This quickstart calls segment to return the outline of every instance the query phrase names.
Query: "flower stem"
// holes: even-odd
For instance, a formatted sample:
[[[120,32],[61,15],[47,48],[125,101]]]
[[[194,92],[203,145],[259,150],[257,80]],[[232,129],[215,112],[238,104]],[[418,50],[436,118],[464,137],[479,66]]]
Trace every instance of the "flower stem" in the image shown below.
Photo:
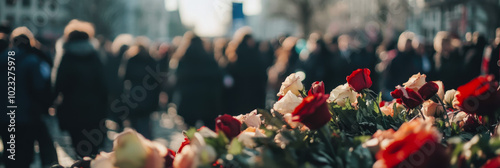
[[[335,151],[332,145],[330,140],[331,136],[330,129],[329,131],[328,125],[324,125],[326,126],[321,127],[318,131],[320,139],[324,142],[329,150],[331,155],[334,155],[335,153]]]

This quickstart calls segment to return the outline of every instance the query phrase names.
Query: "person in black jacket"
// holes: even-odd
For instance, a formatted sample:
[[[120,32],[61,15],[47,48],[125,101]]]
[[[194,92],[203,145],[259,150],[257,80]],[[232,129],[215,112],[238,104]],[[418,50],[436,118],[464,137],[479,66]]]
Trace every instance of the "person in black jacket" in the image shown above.
[[[182,116],[186,124],[197,127],[206,126],[213,129],[215,126],[215,118],[222,113],[222,72],[219,68],[213,57],[206,53],[203,47],[203,41],[191,32],[186,32],[181,44],[171,60],[178,61],[178,65],[176,69],[176,75],[177,79],[176,86],[176,91],[174,101],[178,106],[178,114]]]
[[[52,141],[42,120],[42,114],[47,112],[47,110],[50,105],[50,65],[40,56],[36,55],[36,51],[32,47],[36,42],[32,33],[25,27],[19,27],[13,31],[10,41],[12,48],[1,53],[5,74],[7,74],[7,71],[16,74],[8,76],[15,77],[5,82],[6,89],[10,91],[15,91],[14,103],[10,104],[8,100],[2,101],[3,107],[10,106],[17,106],[17,108],[13,108],[6,109],[8,113],[14,111],[15,117],[14,130],[10,130],[8,125],[12,124],[9,115],[0,118],[1,125],[5,128],[0,131],[4,146],[3,159],[7,168],[27,168],[33,162],[34,146],[34,141],[39,140],[41,149],[44,152],[50,151],[50,146],[47,146],[44,140]],[[15,161],[8,158],[12,153],[7,150],[11,147],[8,141],[15,140]],[[57,163],[57,156],[52,143],[52,149],[54,153],[50,154],[44,153],[51,156],[48,159],[50,163],[45,163],[46,165],[50,164]],[[7,61],[12,61],[14,64],[10,67]],[[15,135],[15,139],[11,139],[11,135]],[[10,57],[13,59],[6,59]]]
[[[156,76],[160,75],[162,74],[151,74],[160,68],[157,62],[149,53],[149,38],[141,36],[135,39],[136,43],[135,45],[130,47],[126,53],[129,58],[126,64],[126,70],[123,79],[125,82],[125,92],[135,105],[131,106],[129,118],[132,127],[142,134],[145,138],[152,139],[152,124],[150,118],[150,114],[158,109],[159,95],[161,87],[161,81],[156,80]]]
[[[488,66],[488,73],[494,75],[496,80],[499,81],[500,81],[500,28],[497,28],[496,31],[496,37],[492,45],[492,50],[489,63]]]
[[[103,66],[94,47],[90,42],[89,39],[93,38],[93,27],[91,23],[72,20],[65,29],[65,42],[63,46],[64,51],[57,72],[55,84],[55,95],[59,96],[62,101],[57,110],[60,128],[68,131],[71,137],[73,146],[80,157],[96,155],[105,138],[101,129],[104,128],[104,122],[106,117],[107,95],[106,85],[103,74]],[[94,134],[100,131],[99,135]]]
[[[265,102],[267,79],[267,75],[265,62],[260,55],[256,41],[252,36],[249,29],[245,27],[236,32],[226,51],[230,62],[227,67],[227,70],[234,79],[234,85],[232,88],[232,95],[234,103],[229,103],[234,105],[231,111],[232,115],[247,113],[257,108],[264,108]]]

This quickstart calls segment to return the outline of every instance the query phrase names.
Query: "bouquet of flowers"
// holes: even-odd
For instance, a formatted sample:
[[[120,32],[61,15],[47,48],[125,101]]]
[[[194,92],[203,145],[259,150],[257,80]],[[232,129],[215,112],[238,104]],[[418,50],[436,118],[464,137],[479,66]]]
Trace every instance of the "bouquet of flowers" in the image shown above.
[[[480,76],[455,90],[444,91],[444,83],[437,81],[427,81],[424,74],[413,75],[407,82],[395,87],[391,94],[394,100],[389,102],[381,101],[381,95],[370,90],[372,83],[369,69],[358,69],[346,78],[347,83],[337,87],[327,94],[323,82],[314,82],[310,90],[306,91],[302,82],[304,77],[299,74],[290,74],[283,83],[278,94],[279,100],[274,104],[272,109],[257,109],[239,116],[223,115],[216,118],[215,131],[205,127],[198,129],[193,128],[184,131],[185,139],[177,153],[165,148],[157,147],[133,132],[126,132],[119,136],[115,142],[114,152],[102,154],[90,163],[119,167],[141,168],[158,167],[190,168],[195,167],[500,167],[500,140],[498,123],[500,111],[500,91],[498,85],[491,76]],[[125,152],[141,149],[140,157],[132,157]]]

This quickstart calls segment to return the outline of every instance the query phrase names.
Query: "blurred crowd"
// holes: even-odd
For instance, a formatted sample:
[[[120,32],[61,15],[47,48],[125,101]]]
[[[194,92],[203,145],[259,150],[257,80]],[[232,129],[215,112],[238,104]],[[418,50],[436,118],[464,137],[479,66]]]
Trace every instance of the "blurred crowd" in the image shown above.
[[[486,37],[477,32],[460,35],[449,32],[438,32],[434,39],[424,39],[419,35],[406,31],[399,34],[399,38],[383,38],[380,31],[355,31],[342,34],[328,34],[312,33],[306,39],[287,35],[265,40],[258,40],[253,37],[250,29],[245,27],[237,30],[232,38],[202,38],[191,32],[186,32],[183,37],[176,37],[169,41],[153,41],[143,36],[135,37],[129,34],[118,35],[113,41],[95,34],[92,23],[72,19],[64,30],[62,37],[52,44],[43,44],[25,26],[12,29],[7,25],[0,26],[0,54],[3,58],[2,69],[7,70],[7,51],[15,51],[16,95],[16,123],[17,157],[24,162],[13,162],[8,159],[5,150],[3,157],[6,167],[28,167],[32,160],[33,142],[37,141],[43,154],[42,163],[47,166],[58,162],[53,143],[41,118],[47,115],[57,115],[60,128],[69,132],[76,152],[80,157],[96,155],[103,141],[95,137],[94,131],[105,131],[105,120],[109,119],[118,123],[120,129],[126,126],[132,127],[147,138],[152,139],[150,114],[155,111],[168,109],[168,104],[173,104],[188,126],[202,127],[215,127],[215,117],[222,114],[239,115],[257,108],[266,108],[279,98],[275,94],[287,76],[298,71],[305,73],[306,90],[313,81],[324,81],[327,91],[345,83],[345,79],[354,69],[367,68],[372,72],[373,90],[383,92],[383,99],[392,99],[388,93],[407,80],[409,76],[418,73],[426,74],[428,79],[444,81],[446,90],[455,88],[482,74],[492,74],[499,80],[499,67],[500,27],[496,32],[496,37]],[[3,128],[0,135],[6,140],[9,133]],[[1,116],[0,123],[6,126],[10,122]],[[5,107],[8,101],[3,101]]]

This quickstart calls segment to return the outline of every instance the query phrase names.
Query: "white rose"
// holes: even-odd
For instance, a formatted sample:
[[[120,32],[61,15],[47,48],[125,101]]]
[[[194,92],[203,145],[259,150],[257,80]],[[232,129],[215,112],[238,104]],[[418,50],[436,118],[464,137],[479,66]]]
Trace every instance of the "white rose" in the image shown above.
[[[452,118],[452,122],[455,123],[462,122],[460,121],[465,121],[465,119],[467,115],[468,114],[464,112],[460,112],[458,113],[453,116],[453,112],[452,115],[450,118]]]
[[[347,82],[346,84],[337,86],[337,87],[330,92],[330,96],[328,100],[330,102],[334,102],[340,105],[341,106],[345,106],[345,99],[348,98],[351,104],[355,102],[357,93],[350,88]]]
[[[245,123],[247,126],[252,127],[256,127],[256,128],[260,127],[261,123],[261,114],[257,114],[257,110],[253,110],[253,111],[244,115],[239,115],[235,117],[233,118],[235,118],[241,122],[241,123]]]
[[[217,158],[217,154],[215,150],[212,146],[208,145],[204,147],[203,147],[200,152],[200,159],[201,163],[205,165],[209,165],[213,163]]]
[[[148,148],[146,144],[142,143],[141,136],[136,132],[132,130],[127,130],[122,133],[118,135],[114,142],[114,146],[113,151],[115,151],[115,157],[116,159],[115,166],[119,167],[128,168],[138,168],[144,166],[146,162],[146,159],[150,149]]]
[[[453,102],[453,101],[455,97],[456,90],[455,89],[451,89],[451,90],[446,91],[443,101],[443,103],[444,103],[449,106],[452,106]]]
[[[244,146],[248,148],[252,148],[256,146],[256,144],[253,139],[255,137],[265,137],[267,136],[260,131],[262,130],[257,129],[253,129],[249,128],[251,129],[247,129],[244,131],[239,135],[238,136],[238,141],[242,142]]]
[[[180,153],[176,154],[175,159],[174,157],[173,166],[175,168],[194,168],[198,167],[199,163],[198,149],[196,146],[192,145],[186,145]]]
[[[115,162],[115,157],[113,152],[108,153],[102,152],[98,155],[97,155],[95,159],[91,161],[90,166],[92,168],[115,168],[114,164]]]
[[[288,113],[283,116],[283,117],[286,122],[293,128],[296,128],[298,126],[299,122],[294,122],[292,119],[292,114],[290,113]]]
[[[444,112],[442,105],[441,107],[440,104],[433,102],[435,101],[430,100],[423,102],[422,108],[421,110],[423,114],[427,117],[433,116],[437,116],[442,115],[440,114]]]
[[[300,91],[304,89],[304,87],[302,83],[302,79],[303,81],[305,77],[297,73],[293,73],[289,75],[282,84],[280,88],[280,90],[277,96],[285,96],[285,93],[286,95],[288,91],[290,91],[297,96],[301,96]]]
[[[415,91],[418,91],[426,82],[426,75],[424,74],[421,75],[420,73],[413,75],[407,82],[403,84],[405,88],[409,88]]]
[[[282,114],[292,113],[298,105],[302,102],[302,98],[300,97],[298,97],[290,91],[289,90],[286,94],[286,95],[273,105],[273,109],[276,111],[277,111]]]
[[[208,137],[206,138],[210,137],[214,138],[217,137],[217,133],[216,133],[209,128],[204,126],[200,128],[198,132],[199,133],[203,136],[201,137]]]

